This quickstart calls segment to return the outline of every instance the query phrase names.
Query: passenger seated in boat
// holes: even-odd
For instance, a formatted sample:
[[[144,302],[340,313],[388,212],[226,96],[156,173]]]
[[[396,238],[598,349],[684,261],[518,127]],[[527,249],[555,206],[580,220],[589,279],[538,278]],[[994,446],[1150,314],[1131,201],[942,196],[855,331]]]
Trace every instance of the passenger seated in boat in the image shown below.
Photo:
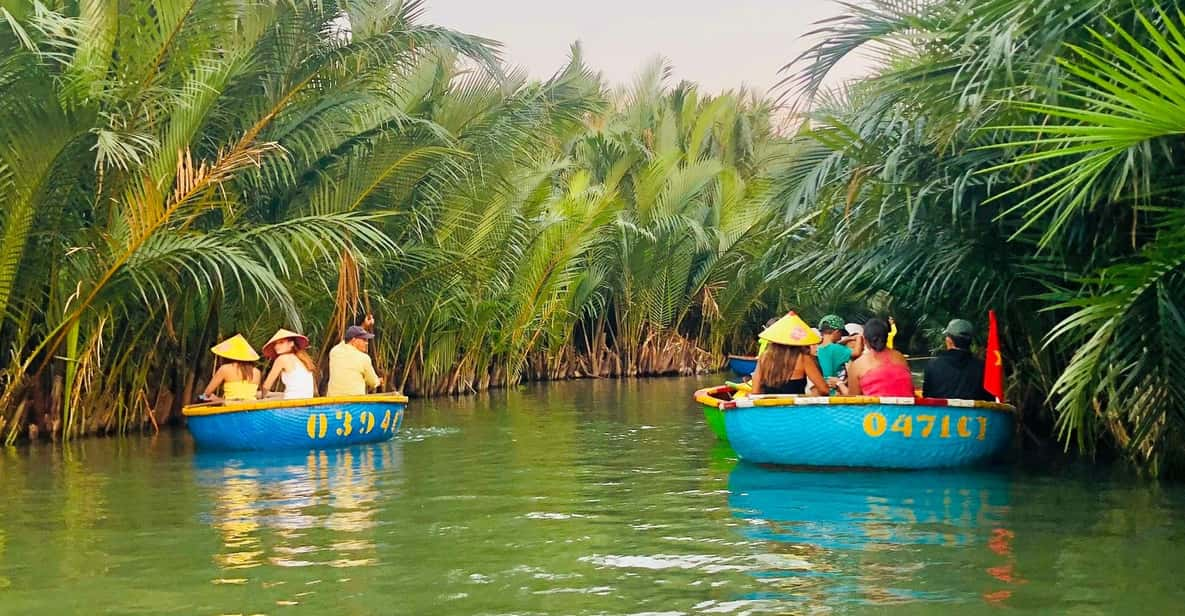
[[[819,342],[820,338],[795,314],[791,312],[763,331],[759,336],[768,343],[764,352],[759,355],[757,366],[753,374],[752,394],[805,394],[808,380],[818,392],[826,392],[828,388],[814,357],[809,351],[810,346]]]
[[[852,351],[853,360],[862,354],[866,347],[863,335],[863,325],[855,323],[845,323],[843,330],[844,335],[839,342]],[[833,392],[842,395],[849,395],[847,387],[847,372],[851,362],[849,361],[838,372],[835,379],[827,379],[833,388]]]
[[[832,314],[822,318],[818,328],[822,337],[822,341],[818,348],[817,356],[822,374],[832,388],[837,388],[844,379],[840,379],[840,375],[844,372],[845,366],[850,361],[860,356],[864,349],[863,341],[861,336],[849,336],[845,325],[840,317]],[[854,343],[850,347],[849,342]]]
[[[764,351],[769,343],[768,340],[759,337],[757,357],[759,357]],[[763,330],[768,329],[778,322],[779,318],[777,317],[773,317],[768,319],[764,326]]]
[[[368,388],[377,388],[381,382],[373,367],[371,358],[367,352],[369,347],[369,340],[375,336],[361,326],[350,326],[346,331],[341,342],[329,352],[329,379],[326,392],[326,396],[352,396],[365,395]],[[373,317],[367,317],[366,324],[373,324]]]
[[[873,318],[864,325],[864,337],[867,348],[863,354],[849,365],[847,386],[849,395],[885,396],[892,397],[914,397],[914,391],[911,375],[906,358],[899,352],[888,347],[889,325],[883,320]]]
[[[757,357],[759,358],[769,344],[768,340],[759,337]],[[780,319],[778,317],[774,317],[767,320],[763,329],[768,329]],[[741,382],[747,385],[751,385],[752,381],[752,374],[742,376]],[[747,390],[745,394],[749,393]]]
[[[983,389],[984,361],[971,354],[970,347],[975,328],[970,322],[962,319],[953,319],[944,330],[946,349],[938,354],[935,358],[927,363],[924,373],[923,392],[924,397],[994,401],[996,396]]]
[[[204,401],[238,401],[255,400],[261,378],[261,372],[254,364],[260,357],[241,334],[237,334],[211,348],[211,352],[217,357],[215,371],[204,392],[198,398]],[[215,395],[220,386],[223,393],[221,397]]]
[[[261,392],[262,396],[269,396],[277,380],[281,381],[285,387],[281,397],[285,399],[302,399],[311,398],[316,395],[315,377],[316,364],[306,351],[310,343],[306,336],[284,329],[279,329],[262,348],[262,354],[274,363],[262,385]]]
[[[845,323],[843,330],[844,337],[839,341],[853,351],[853,359],[859,356],[863,351],[866,346],[863,336],[863,326],[856,323]]]
[[[824,396],[829,395],[829,390],[820,390],[815,387],[813,383],[808,380],[805,386],[804,394],[808,396]],[[811,344],[808,350],[810,357],[817,367],[818,364],[818,356],[819,344]],[[811,328],[811,331],[816,338],[821,339],[821,332],[816,328]],[[828,383],[825,377],[823,382]]]

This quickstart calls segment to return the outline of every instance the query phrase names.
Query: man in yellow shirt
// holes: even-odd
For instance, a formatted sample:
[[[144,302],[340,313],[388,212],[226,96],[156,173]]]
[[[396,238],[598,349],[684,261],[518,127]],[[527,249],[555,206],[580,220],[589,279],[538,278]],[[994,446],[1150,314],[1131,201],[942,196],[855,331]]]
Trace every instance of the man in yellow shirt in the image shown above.
[[[329,379],[325,396],[350,396],[365,395],[368,388],[377,388],[380,384],[380,380],[373,367],[371,358],[368,354],[369,340],[375,336],[360,326],[349,326],[346,331],[342,342],[333,347],[329,354]]]

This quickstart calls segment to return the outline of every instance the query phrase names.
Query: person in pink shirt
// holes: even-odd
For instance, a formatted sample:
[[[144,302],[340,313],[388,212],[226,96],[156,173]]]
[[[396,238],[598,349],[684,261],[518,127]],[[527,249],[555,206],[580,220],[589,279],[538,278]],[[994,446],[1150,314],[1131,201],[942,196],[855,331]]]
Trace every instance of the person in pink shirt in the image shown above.
[[[848,395],[855,395],[897,397],[914,397],[914,389],[911,375],[906,358],[899,352],[888,347],[889,326],[884,320],[873,318],[864,325],[865,352],[857,359],[852,362],[848,370]]]

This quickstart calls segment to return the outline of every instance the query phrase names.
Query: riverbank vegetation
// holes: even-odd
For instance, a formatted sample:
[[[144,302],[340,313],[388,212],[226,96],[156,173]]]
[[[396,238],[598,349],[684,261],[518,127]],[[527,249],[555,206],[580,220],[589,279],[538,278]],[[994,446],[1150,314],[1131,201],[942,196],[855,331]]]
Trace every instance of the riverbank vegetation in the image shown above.
[[[1114,0],[869,3],[820,27],[817,46],[786,69],[780,101],[743,89],[714,95],[670,79],[667,64],[653,61],[626,87],[605,83],[575,48],[550,79],[536,81],[501,63],[496,42],[424,23],[420,2],[160,1],[0,4],[0,202],[0,435],[9,443],[35,429],[65,436],[136,429],[171,419],[209,371],[208,346],[237,330],[260,342],[279,326],[301,328],[324,353],[345,324],[370,311],[377,316],[376,361],[389,386],[417,394],[463,393],[530,379],[686,373],[716,368],[724,351],[746,351],[760,322],[783,309],[896,315],[906,348],[925,353],[950,315],[980,318],[992,306],[1001,314],[1012,398],[1021,403],[1030,435],[1055,437],[1076,451],[1119,450],[1150,471],[1180,467],[1185,423],[1185,211],[1178,205],[1181,107],[1185,104],[1185,19],[1174,4],[1138,6]],[[822,87],[831,66],[851,53],[873,53],[880,63],[872,77],[837,89]]]
[[[949,314],[981,315],[989,306],[1001,312],[1013,399],[1020,401],[1030,430],[1052,434],[1071,448],[1090,453],[1100,446],[1124,453],[1154,474],[1163,468],[1181,470],[1185,446],[1185,209],[1181,207],[1182,107],[1185,103],[1185,18],[1178,5],[1102,0],[993,0],[971,3],[949,1],[906,3],[877,0],[822,27],[819,43],[792,67],[783,85],[808,109],[790,185],[791,207],[813,221],[808,243],[786,266],[831,287],[887,293],[906,323],[936,326]],[[838,60],[857,50],[874,54],[883,64],[873,78],[828,93],[819,82]]]
[[[5,61],[0,67],[0,186],[5,204],[0,251],[0,331],[4,352],[0,429],[10,444],[30,427],[60,435],[127,430],[169,420],[209,371],[209,345],[236,330],[259,342],[281,325],[304,330],[324,354],[346,324],[374,311],[381,329],[375,358],[389,385],[417,394],[460,393],[537,378],[683,373],[710,368],[718,351],[766,291],[769,249],[781,233],[769,178],[788,161],[789,142],[774,132],[771,102],[745,91],[709,96],[687,84],[671,85],[665,63],[651,64],[632,86],[612,90],[584,65],[578,47],[552,78],[538,82],[500,64],[496,42],[421,23],[421,3],[197,2],[13,4],[0,31]]]

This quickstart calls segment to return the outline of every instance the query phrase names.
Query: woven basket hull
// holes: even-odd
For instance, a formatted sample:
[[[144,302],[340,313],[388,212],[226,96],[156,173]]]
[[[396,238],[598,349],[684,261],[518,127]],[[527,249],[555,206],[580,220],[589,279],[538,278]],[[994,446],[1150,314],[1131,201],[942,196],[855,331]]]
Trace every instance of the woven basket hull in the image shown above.
[[[974,401],[915,398],[758,396],[731,401],[720,400],[722,387],[697,391],[696,400],[706,407],[715,407],[723,416],[726,439],[741,459],[752,463],[800,466],[909,469],[939,468],[972,465],[989,461],[1008,448],[1014,431],[1014,409],[1008,405]]]
[[[290,400],[265,401],[226,405],[218,407],[186,407],[187,424],[197,446],[202,449],[241,450],[321,449],[384,441],[392,438],[401,426],[407,399],[403,396],[382,395],[339,398],[316,398],[298,401]]]

